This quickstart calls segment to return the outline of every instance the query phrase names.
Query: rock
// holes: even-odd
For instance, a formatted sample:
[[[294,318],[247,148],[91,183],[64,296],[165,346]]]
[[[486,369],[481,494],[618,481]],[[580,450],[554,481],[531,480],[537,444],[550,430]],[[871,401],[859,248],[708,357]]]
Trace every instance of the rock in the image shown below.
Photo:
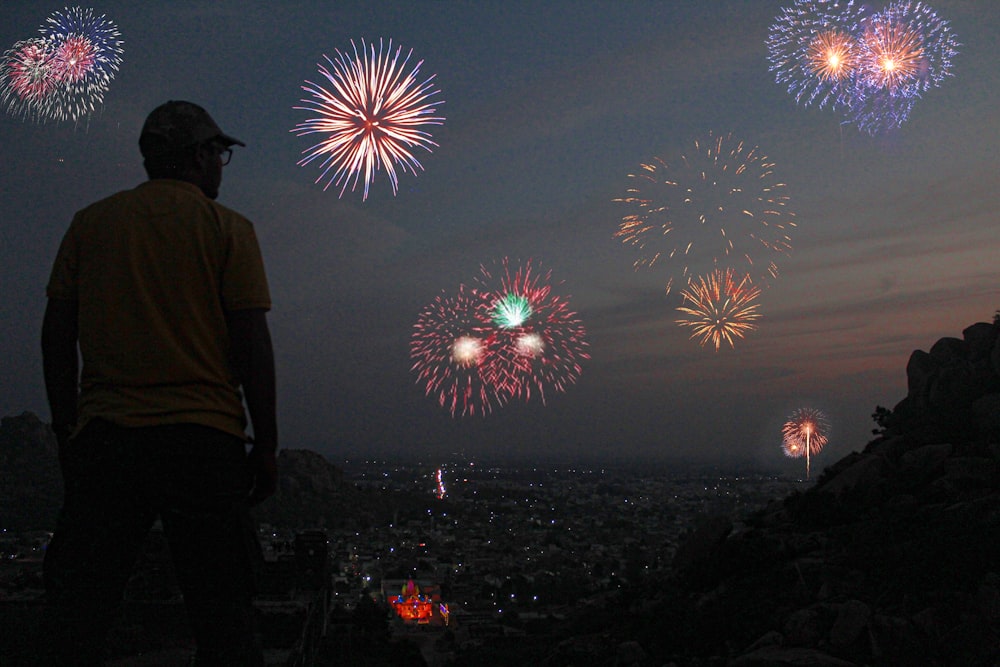
[[[887,466],[885,459],[879,456],[863,457],[821,486],[816,487],[818,493],[831,495],[846,501],[845,496],[859,492],[869,496],[868,492],[876,489],[878,480],[883,479]]]
[[[967,457],[952,457],[944,462],[944,477],[953,484],[960,486],[984,486],[993,480],[997,472],[997,465],[991,458],[969,456]]]
[[[745,653],[749,654],[764,648],[769,648],[782,647],[784,639],[782,634],[775,630],[773,630],[766,633],[757,640],[749,647]]]
[[[952,337],[945,337],[938,340],[930,349],[929,354],[931,361],[939,367],[953,365],[958,362],[965,361],[968,357],[968,346],[964,340]]]
[[[935,367],[931,357],[928,353],[921,350],[916,350],[912,352],[906,367],[906,372],[908,393],[907,398],[915,403],[917,407],[923,407],[926,401],[925,397],[927,384]]]
[[[858,600],[850,600],[841,605],[829,635],[831,645],[836,648],[845,648],[855,643],[867,626],[871,615],[871,608],[866,604]]]
[[[978,431],[990,439],[997,439],[1000,435],[1000,393],[990,393],[976,399],[971,405],[972,414]]]
[[[970,359],[975,360],[984,359],[988,360],[998,339],[999,328],[990,323],[984,322],[980,322],[972,325],[963,330],[963,336]]]
[[[946,460],[952,453],[954,448],[950,444],[939,444],[935,445],[927,445],[907,452],[900,457],[899,462],[900,473],[908,486],[924,483],[937,476],[942,469]]]
[[[641,665],[647,658],[647,653],[637,641],[628,641],[622,643],[617,647],[614,665],[622,667],[631,667]]]
[[[815,649],[799,648],[765,647],[751,653],[746,654],[728,662],[726,667],[856,667],[856,663],[840,659]]]
[[[798,610],[790,615],[786,622],[783,630],[784,642],[786,646],[795,647],[815,646],[825,634],[823,626],[823,620],[818,609],[812,607]]]
[[[683,543],[678,547],[673,560],[674,567],[678,569],[684,569],[695,563],[704,559],[706,555],[722,543],[732,530],[733,526],[731,519],[723,516],[709,516],[702,519]]]

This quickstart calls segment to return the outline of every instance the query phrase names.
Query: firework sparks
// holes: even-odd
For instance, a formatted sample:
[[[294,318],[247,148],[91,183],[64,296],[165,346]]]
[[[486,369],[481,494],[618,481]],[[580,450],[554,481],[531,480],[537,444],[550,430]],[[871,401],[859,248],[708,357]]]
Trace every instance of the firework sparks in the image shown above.
[[[824,413],[814,408],[800,408],[795,410],[783,427],[782,431],[783,439],[782,447],[785,455],[794,458],[806,457],[807,479],[810,474],[810,457],[817,454],[827,445],[830,426]]]
[[[446,486],[444,482],[443,468],[438,468],[435,473],[435,495],[439,500],[444,499],[447,494]]]
[[[562,392],[580,376],[583,360],[589,359],[585,328],[572,310],[567,299],[552,292],[551,271],[542,272],[529,261],[521,265],[513,265],[507,257],[492,269],[482,266],[479,280],[484,291],[492,295],[490,310],[496,329],[496,336],[503,350],[490,367],[490,378],[506,395],[529,400],[536,393],[544,404],[547,388]]]
[[[530,301],[526,296],[515,293],[508,293],[501,296],[496,302],[493,309],[493,321],[499,326],[506,329],[519,327],[531,316],[532,312]]]
[[[755,302],[760,294],[760,288],[751,284],[747,275],[738,280],[733,269],[717,270],[695,281],[680,291],[685,303],[676,310],[687,316],[676,323],[694,329],[691,338],[700,337],[700,343],[703,347],[711,340],[717,352],[724,341],[734,348],[736,339],[757,328],[754,322],[761,316],[757,311],[759,304]]]
[[[319,72],[329,82],[329,88],[307,80],[301,88],[313,98],[301,100],[304,105],[293,108],[319,114],[296,125],[292,131],[298,136],[321,134],[326,138],[302,152],[305,156],[298,163],[301,167],[317,160],[322,171],[316,182],[327,180],[324,191],[331,185],[339,185],[341,198],[349,185],[353,193],[360,179],[364,184],[362,200],[366,200],[376,171],[385,170],[395,196],[398,189],[397,166],[414,174],[424,169],[411,150],[420,147],[430,152],[436,144],[424,127],[443,124],[444,117],[435,116],[438,91],[433,85],[434,74],[420,82],[419,71],[423,61],[419,61],[407,72],[412,48],[401,61],[402,46],[397,46],[394,54],[391,39],[385,50],[380,39],[377,52],[374,43],[367,45],[362,39],[360,52],[352,39],[353,55],[337,50],[335,59],[324,56],[330,67],[318,64]]]
[[[923,2],[897,1],[864,22],[859,42],[860,50],[860,77],[863,84],[878,89],[886,89],[897,95],[914,96],[940,85],[945,78],[951,75],[951,63],[959,45],[951,31],[948,22],[941,19]]]
[[[42,37],[19,42],[4,54],[0,67],[0,101],[13,113],[37,120],[76,120],[95,110],[103,101],[103,97],[121,64],[123,49],[117,27],[103,15],[95,17],[93,10],[74,7],[53,13],[41,29]]]
[[[0,66],[0,101],[11,114],[25,117],[38,118],[44,115],[45,106],[53,89],[57,84],[54,61],[55,49],[51,41],[43,38],[34,38],[16,43],[13,47],[4,53]]]
[[[866,17],[861,7],[855,8],[852,0],[797,0],[793,7],[785,8],[770,31],[768,41],[769,59],[778,83],[785,84],[798,102],[807,105],[814,101],[846,110],[846,121],[871,135],[902,126],[921,93],[940,84],[951,72],[951,62],[959,46],[947,22],[939,18],[931,8],[919,1],[895,0],[884,10]]]
[[[455,295],[441,294],[420,313],[411,338],[410,351],[413,361],[412,370],[417,373],[418,383],[424,383],[426,395],[435,397],[441,406],[448,408],[452,414],[486,414],[504,400],[490,378],[496,373],[488,370],[497,351],[497,341],[489,322],[487,295],[461,286]]]
[[[875,16],[865,30],[862,42],[864,50],[864,77],[868,85],[893,91],[900,91],[911,85],[917,78],[924,60],[922,40],[917,32],[901,22]]]
[[[908,118],[918,98],[916,95],[899,94],[887,89],[877,89],[858,83],[862,88],[858,94],[852,96],[845,114],[845,123],[853,124],[860,130],[871,135],[880,134],[901,127]]]
[[[815,102],[821,107],[826,105],[837,106],[844,103],[849,89],[846,85],[850,80],[857,66],[856,26],[861,17],[861,10],[853,6],[853,0],[797,0],[793,7],[785,8],[770,29],[767,43],[770,67],[778,83],[784,85],[797,102],[806,106]]]
[[[46,106],[49,117],[55,120],[76,120],[93,111],[103,102],[104,96],[116,74],[122,61],[123,48],[118,27],[104,15],[96,16],[92,9],[73,7],[61,12],[54,12],[47,20],[47,25],[41,29],[44,36],[54,44],[54,66],[57,84],[52,91],[50,101]]]
[[[840,82],[850,77],[853,73],[857,64],[855,40],[849,34],[835,30],[829,30],[816,35],[811,42],[807,50],[807,68],[822,82]]]
[[[730,135],[716,136],[710,133],[705,139],[695,140],[692,149],[669,161],[657,157],[629,177],[635,181],[625,196],[614,200],[626,205],[629,211],[622,219],[614,236],[641,251],[634,267],[651,267],[662,262],[668,266],[666,291],[687,285],[695,276],[706,274],[719,265],[734,266],[757,282],[776,277],[778,269],[773,257],[791,249],[789,232],[795,227],[794,213],[789,210],[789,198],[784,192],[785,185],[774,177],[773,163],[756,148],[735,140]]]

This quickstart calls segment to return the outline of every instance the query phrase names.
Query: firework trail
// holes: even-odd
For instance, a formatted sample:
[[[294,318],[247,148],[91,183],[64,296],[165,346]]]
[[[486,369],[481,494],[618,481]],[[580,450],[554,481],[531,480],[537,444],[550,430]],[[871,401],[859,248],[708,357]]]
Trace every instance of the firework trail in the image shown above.
[[[691,338],[700,337],[700,343],[703,347],[711,340],[717,352],[722,342],[726,342],[734,348],[736,339],[757,328],[754,322],[761,317],[757,311],[759,304],[755,302],[760,294],[760,288],[751,284],[747,275],[738,280],[733,269],[717,270],[691,283],[680,292],[685,303],[676,310],[686,315],[676,323],[694,329]]]
[[[777,83],[784,85],[797,102],[806,106],[815,102],[821,107],[829,104],[834,107],[843,104],[858,65],[857,25],[862,15],[861,8],[855,8],[852,0],[797,0],[793,7],[785,8],[770,29],[767,41],[770,70],[774,72]]]
[[[55,49],[51,41],[43,38],[34,38],[18,42],[10,49],[5,52],[0,63],[0,103],[12,114],[36,120],[47,115],[47,105],[50,100],[50,94],[57,84],[58,79],[55,73],[54,55]]]
[[[426,395],[435,397],[440,405],[449,409],[452,415],[481,414],[485,416],[495,405],[502,404],[507,398],[498,391],[491,378],[498,373],[490,368],[497,363],[502,352],[489,318],[490,301],[487,295],[462,285],[454,295],[440,294],[419,315],[411,337],[410,352],[413,363],[411,370],[417,373],[417,383],[424,383]]]
[[[665,263],[668,273],[665,291],[686,286],[698,275],[707,274],[718,266],[730,266],[757,282],[776,277],[778,269],[773,258],[791,249],[789,233],[796,225],[783,184],[774,177],[772,162],[757,149],[731,137],[709,135],[693,142],[693,148],[669,160],[657,157],[628,177],[634,180],[624,197],[614,199],[628,207],[614,236],[639,250],[640,256],[634,263],[635,269]]]
[[[431,125],[441,125],[445,119],[435,115],[438,91],[433,84],[434,74],[419,82],[420,60],[407,72],[412,48],[401,61],[402,46],[398,46],[393,54],[391,39],[384,51],[381,39],[376,52],[374,43],[367,45],[362,39],[360,52],[352,39],[353,55],[337,50],[335,60],[323,55],[330,67],[318,64],[319,71],[330,85],[326,87],[307,80],[301,89],[313,96],[294,108],[319,114],[296,125],[292,131],[298,136],[321,134],[325,138],[302,152],[305,156],[298,163],[301,167],[317,160],[322,171],[315,183],[327,180],[324,191],[331,185],[339,185],[341,198],[350,183],[352,193],[361,179],[364,184],[362,200],[367,200],[370,186],[378,170],[386,170],[394,196],[398,189],[397,166],[416,175],[423,168],[411,149],[422,148],[430,152],[435,143],[425,128]]]
[[[483,291],[490,295],[489,315],[504,353],[491,368],[491,377],[495,385],[508,396],[529,400],[536,393],[544,405],[546,389],[564,392],[580,375],[583,361],[590,358],[585,329],[575,312],[570,309],[568,299],[554,293],[551,284],[551,271],[540,271],[529,261],[516,265],[506,257],[491,269],[483,265],[479,278]]]
[[[783,439],[782,447],[785,455],[793,458],[806,457],[807,479],[810,474],[810,457],[819,453],[827,443],[830,426],[824,413],[814,408],[800,408],[795,410],[783,427],[782,431]]]

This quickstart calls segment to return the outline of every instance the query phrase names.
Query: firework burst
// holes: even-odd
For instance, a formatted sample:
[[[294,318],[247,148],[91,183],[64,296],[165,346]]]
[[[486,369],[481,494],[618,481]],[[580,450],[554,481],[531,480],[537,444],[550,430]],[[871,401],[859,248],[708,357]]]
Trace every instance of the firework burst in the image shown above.
[[[47,104],[51,93],[57,84],[58,78],[55,73],[55,49],[52,41],[42,38],[35,38],[18,42],[10,49],[5,52],[0,63],[0,102],[14,115],[37,119],[46,115]]]
[[[117,27],[103,15],[96,17],[92,9],[73,7],[52,14],[40,29],[42,37],[20,42],[5,54],[0,71],[0,98],[11,111],[36,120],[76,121],[99,106],[122,61],[122,44]]]
[[[55,67],[58,84],[51,93],[52,98],[47,106],[49,117],[55,120],[66,120],[75,121],[94,110],[103,102],[104,96],[116,74],[122,61],[123,48],[118,27],[104,15],[96,16],[92,9],[74,7],[52,13],[47,20],[47,25],[41,29],[43,35],[55,45],[54,54]]]
[[[755,302],[760,294],[760,288],[751,284],[747,275],[738,280],[733,269],[717,270],[706,276],[701,277],[680,291],[685,303],[677,309],[686,316],[676,322],[682,326],[693,328],[692,338],[700,337],[700,344],[704,346],[711,341],[718,352],[722,341],[735,348],[735,338],[742,338],[757,327],[754,323],[761,316],[757,311],[759,304]]]
[[[770,30],[767,44],[770,64],[778,83],[785,84],[797,102],[807,105],[815,101],[845,110],[845,121],[872,135],[901,126],[907,119],[921,93],[939,85],[951,72],[951,62],[959,46],[947,22],[939,18],[931,8],[919,1],[895,0],[882,11],[870,15],[861,7],[855,8],[852,0],[796,0],[794,6],[784,9]]]
[[[806,457],[807,479],[810,473],[810,457],[822,451],[828,441],[830,427],[825,414],[815,408],[800,408],[795,410],[783,426],[782,432],[783,438],[782,447],[786,456],[793,458]]]
[[[505,258],[491,268],[482,265],[479,281],[490,300],[489,312],[496,329],[496,337],[504,351],[490,367],[491,381],[507,395],[528,400],[536,393],[544,404],[547,388],[562,392],[580,376],[583,360],[590,359],[585,329],[575,312],[570,309],[568,299],[554,293],[551,284],[551,271],[541,271],[529,261],[517,266]]]
[[[625,196],[614,200],[626,205],[628,212],[622,218],[615,236],[641,252],[634,264],[636,268],[665,264],[668,271],[666,291],[687,285],[695,276],[707,274],[718,266],[732,266],[755,281],[776,277],[778,269],[773,258],[791,249],[789,232],[795,227],[794,213],[789,210],[789,198],[784,192],[785,185],[774,177],[773,163],[756,148],[733,139],[731,135],[716,136],[710,133],[706,138],[694,141],[693,148],[670,160],[655,158],[629,177],[634,181]]]
[[[419,314],[411,339],[410,352],[413,363],[411,370],[417,373],[417,381],[425,386],[425,393],[436,398],[440,405],[449,409],[452,414],[486,414],[505,399],[491,379],[497,373],[489,369],[503,351],[498,348],[498,340],[489,322],[489,303],[487,295],[461,285],[455,295],[441,294]]]
[[[959,45],[951,31],[948,22],[940,19],[932,9],[923,3],[905,0],[891,3],[887,8],[863,22],[859,40],[859,77],[861,85],[890,91],[895,95],[913,97],[941,84],[944,78],[951,75],[951,63]]]
[[[807,50],[807,58],[806,65],[810,72],[822,82],[828,82],[839,83],[848,79],[853,73],[857,65],[857,61],[855,40],[849,34],[835,30],[829,30],[816,35],[811,42]]]
[[[301,167],[317,160],[322,171],[316,182],[327,180],[324,191],[331,185],[339,186],[341,198],[349,185],[353,192],[360,179],[364,184],[362,200],[367,200],[370,184],[379,170],[386,170],[394,196],[398,189],[397,167],[414,175],[423,168],[412,151],[419,147],[430,152],[434,143],[426,126],[443,124],[444,118],[435,115],[438,91],[433,84],[434,74],[420,82],[419,71],[423,61],[419,61],[408,72],[412,49],[401,60],[402,46],[397,46],[394,53],[391,39],[385,49],[380,39],[377,52],[374,43],[367,45],[362,39],[360,52],[352,39],[353,55],[337,50],[335,59],[324,56],[329,66],[318,64],[319,72],[327,81],[329,88],[307,80],[301,88],[313,98],[300,100],[304,105],[293,108],[319,114],[296,125],[292,131],[298,136],[321,134],[325,138],[302,152],[305,156],[298,163]]]
[[[852,0],[797,0],[792,7],[785,8],[770,29],[767,44],[770,69],[775,75],[777,83],[784,85],[797,102],[806,106],[815,102],[821,107],[826,105],[837,106],[844,103],[850,88],[847,84],[853,76],[858,64],[857,42],[855,38],[856,27],[861,18],[861,8],[855,8]]]

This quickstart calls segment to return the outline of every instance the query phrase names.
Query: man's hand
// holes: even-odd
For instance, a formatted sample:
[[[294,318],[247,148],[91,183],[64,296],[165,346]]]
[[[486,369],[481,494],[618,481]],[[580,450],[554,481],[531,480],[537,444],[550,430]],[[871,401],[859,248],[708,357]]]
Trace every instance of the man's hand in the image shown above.
[[[254,446],[248,454],[248,461],[253,478],[250,494],[250,505],[256,505],[273,495],[277,489],[277,472],[276,455],[274,449]]]

